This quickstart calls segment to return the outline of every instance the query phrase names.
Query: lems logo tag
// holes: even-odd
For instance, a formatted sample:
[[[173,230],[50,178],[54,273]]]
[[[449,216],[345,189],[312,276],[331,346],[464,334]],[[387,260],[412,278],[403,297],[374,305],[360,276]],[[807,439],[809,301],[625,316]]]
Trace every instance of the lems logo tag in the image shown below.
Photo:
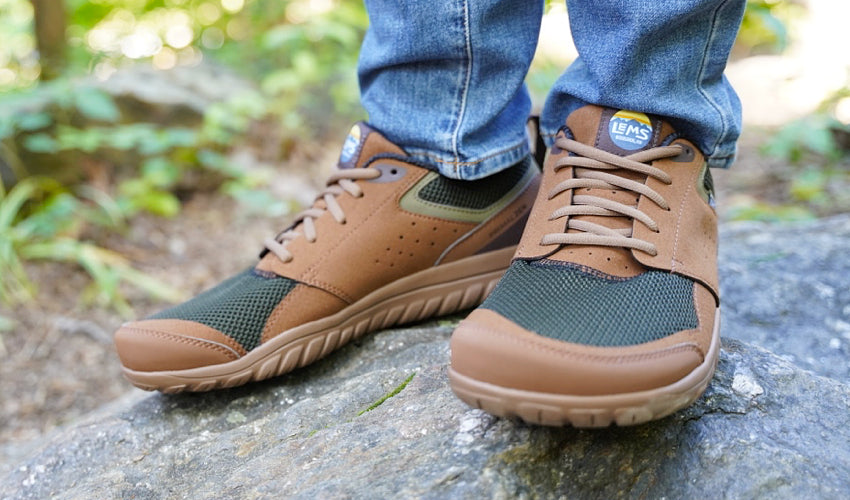
[[[645,147],[651,139],[653,130],[650,120],[646,114],[624,110],[620,110],[612,116],[609,122],[609,135],[611,140],[619,147],[625,150],[636,150]]]
[[[360,128],[355,125],[351,130],[344,143],[340,158],[343,163],[350,161],[356,153],[359,146],[361,135]]]

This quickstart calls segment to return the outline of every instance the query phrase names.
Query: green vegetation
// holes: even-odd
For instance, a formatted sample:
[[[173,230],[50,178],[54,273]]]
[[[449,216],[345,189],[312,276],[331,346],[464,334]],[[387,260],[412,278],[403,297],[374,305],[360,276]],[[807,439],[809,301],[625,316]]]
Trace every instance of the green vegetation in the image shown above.
[[[8,193],[0,187],[0,275],[4,276],[0,284],[0,301],[12,305],[24,303],[33,297],[35,287],[23,268],[23,261],[45,260],[74,263],[86,270],[93,280],[92,286],[83,292],[82,297],[87,301],[114,307],[128,315],[131,310],[117,288],[121,282],[126,282],[162,299],[175,300],[180,297],[176,292],[132,268],[122,256],[85,240],[80,233],[86,223],[107,227],[117,227],[123,223],[119,209],[108,198],[90,188],[73,195],[54,180],[40,177],[31,177],[18,182]],[[10,326],[10,320],[0,318],[0,329]]]
[[[357,416],[360,416],[366,413],[375,409],[385,402],[389,399],[395,396],[401,392],[409,383],[415,376],[416,371],[409,376],[398,386],[365,409],[360,411]]]

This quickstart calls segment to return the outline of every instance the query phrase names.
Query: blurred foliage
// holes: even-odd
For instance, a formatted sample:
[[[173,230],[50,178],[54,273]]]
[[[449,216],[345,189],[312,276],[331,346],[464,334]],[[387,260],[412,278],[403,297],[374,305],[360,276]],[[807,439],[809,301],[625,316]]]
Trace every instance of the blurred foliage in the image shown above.
[[[748,0],[743,21],[736,42],[738,52],[746,51],[748,55],[759,53],[779,53],[785,50],[789,43],[788,26],[796,19],[805,14],[805,6],[802,0]]]
[[[89,242],[81,235],[87,224],[116,229],[124,223],[120,211],[107,196],[90,188],[81,188],[79,192],[73,194],[54,180],[41,177],[28,177],[7,191],[0,184],[0,277],[0,303],[10,306],[24,303],[31,299],[36,291],[23,266],[23,262],[44,260],[73,263],[82,267],[92,277],[92,286],[82,292],[81,297],[85,302],[114,307],[121,313],[129,314],[131,310],[120,291],[119,286],[123,281],[141,289],[158,298],[172,300],[179,298],[178,293],[134,268],[120,255]],[[10,326],[10,320],[0,317],[0,327]]]
[[[769,202],[752,199],[729,208],[728,214],[732,219],[743,220],[788,221],[806,220],[838,213],[850,212],[850,125],[839,120],[837,110],[838,106],[850,106],[850,84],[828,97],[814,112],[785,124],[774,131],[761,143],[760,153],[770,164],[772,198],[779,201]]]
[[[779,206],[775,209],[788,216],[751,217],[747,218],[792,219],[809,218],[850,211],[850,127],[835,118],[835,105],[842,99],[846,99],[847,89],[845,88],[829,99],[814,113],[786,124],[773,134],[761,147],[762,154],[779,162],[782,167],[775,172],[793,205]]]

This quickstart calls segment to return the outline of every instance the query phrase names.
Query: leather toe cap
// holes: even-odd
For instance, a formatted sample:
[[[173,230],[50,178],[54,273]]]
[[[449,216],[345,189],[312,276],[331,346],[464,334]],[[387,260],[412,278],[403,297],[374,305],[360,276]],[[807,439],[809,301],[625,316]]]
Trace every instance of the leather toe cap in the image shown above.
[[[119,357],[124,367],[137,371],[163,371],[182,370],[230,362],[243,356],[247,353],[237,342],[217,330],[202,324],[189,321],[172,319],[152,319],[127,323],[121,326],[115,334],[114,340]]]
[[[504,387],[544,393],[584,396],[594,396],[627,393],[663,387],[682,379],[703,363],[705,357],[699,346],[692,342],[657,342],[617,348],[588,346],[559,341],[529,332],[495,312],[485,309],[477,309],[459,325],[451,338],[451,362],[453,370],[480,381]]]

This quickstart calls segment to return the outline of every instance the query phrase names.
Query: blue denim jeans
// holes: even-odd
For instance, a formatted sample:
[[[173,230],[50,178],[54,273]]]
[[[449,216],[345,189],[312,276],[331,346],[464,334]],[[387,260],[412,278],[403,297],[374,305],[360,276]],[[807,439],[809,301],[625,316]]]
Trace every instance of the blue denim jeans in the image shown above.
[[[513,164],[529,153],[525,124],[532,105],[523,82],[537,45],[543,7],[543,0],[365,0],[371,23],[362,46],[359,63],[360,97],[371,124],[425,164],[452,178],[479,179]],[[712,167],[726,167],[732,162],[741,125],[741,104],[723,72],[743,14],[745,0],[567,0],[571,31],[579,56],[555,83],[547,99],[540,119],[544,137],[550,143],[570,112],[589,103],[662,115],[706,154]]]

